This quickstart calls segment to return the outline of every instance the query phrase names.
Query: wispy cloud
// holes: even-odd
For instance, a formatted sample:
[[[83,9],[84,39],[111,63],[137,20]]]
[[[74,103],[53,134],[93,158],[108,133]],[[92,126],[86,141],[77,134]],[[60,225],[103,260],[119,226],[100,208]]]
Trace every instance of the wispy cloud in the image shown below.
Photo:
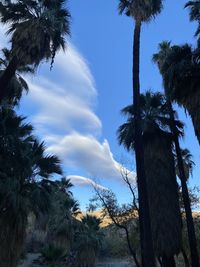
[[[53,69],[50,73],[49,65],[43,64],[39,67],[37,75],[33,77],[26,77],[30,87],[30,91],[28,95],[23,97],[20,112],[25,113],[35,126],[36,133],[47,143],[48,148],[48,152],[57,154],[63,162],[66,169],[71,168],[79,170],[77,175],[69,175],[75,184],[80,186],[85,185],[90,185],[96,183],[87,177],[111,179],[121,180],[121,173],[120,175],[121,165],[114,159],[107,140],[99,141],[102,137],[102,122],[95,113],[98,94],[94,80],[87,62],[77,49],[69,42],[66,53],[60,51],[56,57]],[[4,38],[5,28],[0,27],[0,47],[3,47],[6,43]],[[85,178],[82,173],[86,174]]]
[[[102,123],[95,113],[95,107],[94,103],[97,103],[97,95],[94,80],[85,60],[73,46],[69,45],[67,54],[60,52],[54,66],[55,73],[50,77],[42,73],[35,79],[31,80],[30,92],[29,96],[25,98],[26,105],[34,107],[32,118],[38,132],[45,139],[48,144],[48,152],[57,154],[62,160],[66,167],[78,168],[80,172],[83,171],[86,176],[97,178],[121,180],[121,166],[114,158],[107,140],[101,141],[98,140],[101,136]],[[74,90],[74,88],[82,88],[79,90]],[[81,173],[76,174],[81,176]]]
[[[95,183],[92,179],[81,176],[73,175],[68,176],[66,177],[71,180],[71,181],[74,185],[83,186],[89,186],[94,187],[101,190],[108,190],[107,188],[101,185],[96,182]]]
[[[38,111],[33,112],[32,119],[37,129],[43,132],[47,130],[51,129],[51,133],[54,131],[59,133],[66,134],[75,129],[81,132],[90,132],[99,133],[102,127],[101,122],[92,110],[88,104],[84,102],[82,98],[76,94],[73,95],[68,89],[64,90],[64,88],[58,86],[49,81],[45,80],[41,77],[39,77],[39,82],[34,81],[30,83],[30,92],[24,101],[26,101],[26,104],[30,103],[32,106],[34,102],[34,110],[36,106]]]
[[[54,140],[51,140],[52,144],[47,151],[53,152],[61,156],[67,166],[78,166],[84,170],[89,176],[99,178],[107,178],[120,180],[122,179],[121,174],[122,167],[118,162],[114,160],[108,141],[104,140],[101,144],[94,136],[90,135],[84,135],[74,132],[70,134],[63,137],[54,137]]]

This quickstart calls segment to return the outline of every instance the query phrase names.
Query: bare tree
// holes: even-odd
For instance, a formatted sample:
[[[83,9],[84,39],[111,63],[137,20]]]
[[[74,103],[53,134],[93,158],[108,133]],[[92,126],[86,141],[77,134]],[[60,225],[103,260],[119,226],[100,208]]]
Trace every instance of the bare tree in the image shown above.
[[[130,226],[133,225],[133,219],[135,219],[135,224],[137,224],[138,218],[138,210],[139,212],[137,194],[136,190],[136,186],[130,177],[133,176],[132,172],[123,166],[122,165],[120,172],[121,172],[121,176],[123,180],[129,189],[131,193],[132,197],[132,202],[129,204],[125,204],[119,205],[119,204],[115,195],[111,190],[102,189],[98,187],[93,184],[93,187],[95,192],[95,196],[90,201],[88,209],[93,212],[97,208],[102,208],[102,216],[104,217],[108,216],[112,221],[117,228],[124,230],[129,251],[137,267],[141,266],[139,262],[136,250],[131,241],[130,234]]]

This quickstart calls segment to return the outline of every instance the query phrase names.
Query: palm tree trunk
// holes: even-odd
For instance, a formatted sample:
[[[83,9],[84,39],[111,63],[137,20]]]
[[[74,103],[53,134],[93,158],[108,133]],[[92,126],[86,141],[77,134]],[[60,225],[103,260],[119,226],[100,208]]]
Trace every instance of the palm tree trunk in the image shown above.
[[[191,207],[188,189],[186,181],[187,180],[185,174],[182,156],[179,142],[178,135],[175,125],[174,118],[174,114],[171,102],[169,98],[167,100],[170,113],[171,126],[171,130],[173,134],[175,146],[177,157],[179,171],[182,189],[182,193],[185,210],[186,216],[187,228],[189,241],[190,251],[191,255],[192,267],[199,267],[199,258],[197,248],[197,242],[195,232],[194,224],[193,220]]]
[[[135,149],[136,157],[137,179],[138,186],[139,208],[139,215],[140,229],[141,245],[142,267],[155,267],[155,260],[153,248],[152,235],[151,228],[149,207],[148,198],[147,187],[144,163],[144,150],[143,145],[141,125],[140,102],[140,81],[139,77],[140,57],[140,42],[141,24],[141,20],[135,22],[134,36],[133,49],[133,102],[135,110],[134,109],[135,123]]]
[[[190,267],[189,261],[185,250],[184,249],[183,247],[181,250],[184,260],[185,266],[186,267]]]
[[[176,267],[176,265],[175,260],[173,256],[169,258],[165,256],[162,258],[162,266],[165,267]]]
[[[17,69],[18,63],[17,57],[13,57],[3,74],[1,78],[0,79],[0,104],[4,98],[5,96],[6,98],[7,88],[9,83],[13,76],[14,76]]]
[[[162,260],[163,259],[159,257],[158,260],[160,267],[163,267]]]

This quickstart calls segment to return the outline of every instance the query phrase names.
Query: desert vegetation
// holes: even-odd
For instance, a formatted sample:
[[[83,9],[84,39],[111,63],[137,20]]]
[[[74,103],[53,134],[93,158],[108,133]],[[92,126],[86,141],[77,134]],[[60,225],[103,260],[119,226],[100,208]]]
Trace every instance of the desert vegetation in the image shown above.
[[[164,9],[164,0],[118,0],[118,8],[116,14],[128,16],[134,23],[133,36],[133,51],[129,51],[132,59],[132,101],[122,108],[123,123],[118,125],[116,141],[132,156],[132,168],[135,156],[136,178],[133,180],[133,171],[125,166],[121,170],[121,177],[124,184],[129,190],[132,200],[127,204],[120,203],[112,189],[103,188],[93,183],[94,196],[90,201],[87,212],[83,212],[73,194],[73,180],[67,178],[66,170],[58,156],[48,150],[45,140],[41,141],[41,135],[37,133],[29,118],[19,114],[18,109],[31,89],[29,85],[30,78],[39,77],[37,70],[44,62],[49,65],[50,70],[54,72],[54,62],[60,49],[68,53],[68,45],[70,41],[72,16],[66,0],[0,0],[0,26],[6,27],[9,40],[4,47],[0,47],[0,218],[0,267],[17,267],[22,265],[29,254],[38,256],[30,263],[32,267],[46,266],[55,267],[91,267],[100,266],[99,258],[124,259],[128,266],[147,267],[174,267],[179,266],[200,267],[200,216],[198,212],[199,198],[199,187],[188,187],[195,163],[189,148],[182,147],[182,139],[185,135],[185,124],[179,117],[179,112],[182,108],[190,117],[198,143],[200,143],[200,92],[198,92],[200,84],[200,0],[192,0],[185,3],[185,8],[188,12],[190,20],[196,22],[195,44],[186,43],[181,45],[163,39],[151,59],[159,71],[163,86],[159,91],[151,90],[141,91],[139,78],[146,79],[141,74],[140,61],[143,24],[151,23]]]

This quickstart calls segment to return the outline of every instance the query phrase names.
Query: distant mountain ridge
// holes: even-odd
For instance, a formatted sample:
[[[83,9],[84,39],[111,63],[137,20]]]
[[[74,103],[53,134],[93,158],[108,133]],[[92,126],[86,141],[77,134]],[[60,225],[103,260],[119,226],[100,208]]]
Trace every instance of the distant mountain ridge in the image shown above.
[[[109,216],[107,214],[105,217],[102,210],[98,210],[91,212],[81,211],[79,215],[75,217],[79,220],[80,220],[87,214],[92,215],[90,216],[94,216],[98,218],[102,221],[100,225],[103,229],[104,228],[112,224],[113,224],[113,223]],[[200,212],[193,212],[193,218],[195,219],[199,219],[200,221]],[[183,216],[185,217],[184,214]]]

